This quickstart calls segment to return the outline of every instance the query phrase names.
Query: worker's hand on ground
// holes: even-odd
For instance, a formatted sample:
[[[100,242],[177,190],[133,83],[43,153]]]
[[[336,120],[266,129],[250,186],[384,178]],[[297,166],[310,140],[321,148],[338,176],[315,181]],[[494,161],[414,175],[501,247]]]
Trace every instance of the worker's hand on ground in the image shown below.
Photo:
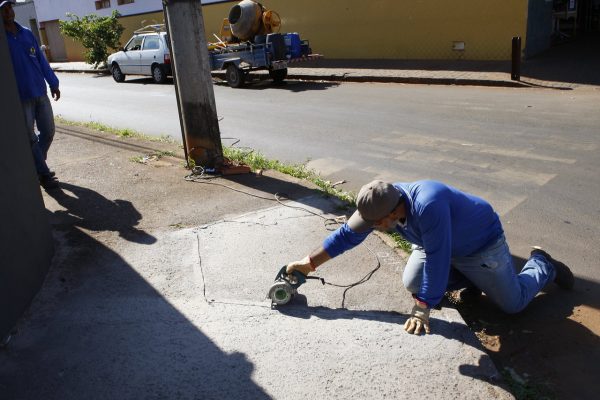
[[[301,260],[289,263],[287,266],[286,270],[287,274],[291,274],[295,271],[298,271],[307,276],[310,272],[312,272],[311,266],[311,262],[309,258],[309,256],[307,256]]]
[[[415,334],[420,334],[422,328],[424,328],[426,334],[430,334],[429,321],[430,308],[423,308],[418,305],[414,305],[411,313],[411,317],[405,322],[404,328],[408,333]]]

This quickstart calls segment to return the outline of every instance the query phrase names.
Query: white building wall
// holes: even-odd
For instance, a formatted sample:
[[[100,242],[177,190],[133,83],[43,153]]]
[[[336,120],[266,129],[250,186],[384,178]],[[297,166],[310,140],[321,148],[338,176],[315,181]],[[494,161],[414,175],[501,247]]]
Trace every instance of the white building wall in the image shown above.
[[[13,6],[15,14],[15,21],[21,25],[31,30],[34,34],[39,43],[40,42],[39,25],[37,19],[35,7],[33,1],[29,1],[25,2],[19,2]]]
[[[29,21],[37,19],[35,7],[33,2],[22,2],[14,5],[13,8],[15,12],[15,21],[25,27],[29,28]]]
[[[40,22],[56,20],[58,19],[63,20],[66,18],[66,13],[72,13],[79,16],[89,15],[93,13],[100,16],[107,16],[117,9],[122,16],[149,12],[153,12],[162,10],[162,0],[138,0],[130,4],[118,5],[117,0],[110,0],[111,8],[96,10],[95,4],[95,0],[35,0],[35,5],[38,17]]]
[[[162,11],[162,0],[135,0],[135,2],[130,4],[118,5],[118,0],[110,0],[111,8],[96,10],[95,4],[95,0],[35,0],[35,6],[39,22],[51,21],[59,19],[64,21],[67,12],[72,13],[81,17],[82,16],[94,13],[100,16],[109,16],[114,10],[118,10],[121,15],[124,16],[151,12]],[[202,4],[210,4],[221,0],[202,0]]]

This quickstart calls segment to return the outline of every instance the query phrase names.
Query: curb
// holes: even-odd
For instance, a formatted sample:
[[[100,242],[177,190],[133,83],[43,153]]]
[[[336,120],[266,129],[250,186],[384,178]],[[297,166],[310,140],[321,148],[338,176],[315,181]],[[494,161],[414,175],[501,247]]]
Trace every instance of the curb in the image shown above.
[[[89,70],[91,69],[69,69],[53,68],[51,69],[55,72],[68,73],[79,73],[94,74],[105,75],[109,75],[111,74],[109,70],[107,69]]]
[[[437,85],[476,86],[498,87],[521,88],[530,88],[535,86],[519,81],[488,80],[480,79],[452,78],[412,77],[382,76],[375,76],[359,75],[355,76],[341,75],[316,75],[292,74],[287,75],[287,79],[295,80],[314,81],[345,82],[370,83],[389,83],[412,84]],[[102,75],[111,75],[108,69],[91,70],[87,69],[68,69],[53,68],[54,72],[75,73],[84,73]],[[220,72],[212,72],[212,77],[217,78],[224,79],[226,73]],[[250,75],[259,79],[266,74],[252,73]]]
[[[491,80],[456,78],[441,78],[419,77],[372,76],[362,75],[351,76],[343,75],[315,75],[293,74],[287,74],[287,79],[295,80],[314,81],[345,82],[370,83],[390,83],[413,84],[438,85],[486,86],[497,87],[528,88],[532,86],[522,82]],[[213,72],[211,76],[224,79],[226,73],[222,72]],[[269,75],[252,73],[250,76],[260,79]]]

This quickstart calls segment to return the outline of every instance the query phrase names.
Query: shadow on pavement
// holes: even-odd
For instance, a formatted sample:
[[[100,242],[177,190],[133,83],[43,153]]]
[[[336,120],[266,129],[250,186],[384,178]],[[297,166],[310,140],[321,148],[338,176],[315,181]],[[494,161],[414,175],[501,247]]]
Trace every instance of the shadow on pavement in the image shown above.
[[[511,65],[510,61],[487,61],[465,60],[421,60],[377,59],[316,59],[318,60],[304,62],[294,67],[299,69],[306,68],[358,69],[385,70],[407,70],[440,71],[487,72],[505,72],[510,74]]]
[[[541,54],[525,61],[522,66],[522,75],[528,77],[541,80],[592,85],[600,85],[600,33],[583,35],[572,41],[555,46]]]
[[[267,77],[263,77],[262,75],[257,75],[254,79],[248,82],[243,88],[231,90],[284,90],[292,92],[299,92],[310,91],[325,90],[339,86],[339,83],[333,82],[320,82],[296,80],[288,80],[278,83],[274,82]],[[215,85],[220,86],[229,87],[226,81],[214,81]]]
[[[573,88],[571,87],[562,86],[558,86],[550,84],[551,85],[545,85],[537,83],[532,82],[530,78],[524,78],[522,77],[520,81],[523,87],[546,89],[560,90],[567,91],[573,90]]]
[[[0,397],[9,399],[138,399],[161,398],[194,399],[269,399],[268,395],[252,381],[253,365],[243,353],[225,353],[165,298],[119,254],[80,229],[123,231],[127,225],[134,225],[141,217],[132,205],[113,202],[90,190],[71,185],[64,185],[77,199],[65,193],[54,196],[69,208],[68,218],[63,211],[53,218],[55,238],[60,244],[43,288],[18,328],[20,332],[0,354]],[[152,235],[139,231],[132,239],[144,244]]]
[[[480,333],[480,338],[500,371],[508,367],[526,380],[529,375],[531,383],[519,384],[521,392],[547,391],[554,394],[557,398],[595,398],[597,394],[597,378],[600,374],[600,337],[577,320],[581,318],[600,327],[600,317],[597,312],[600,308],[600,283],[576,277],[575,287],[573,291],[562,290],[552,283],[540,294],[520,313],[512,315],[505,314],[484,297],[479,302],[467,305],[459,305],[458,309],[473,331]],[[513,256],[516,265],[522,267],[527,260]]]
[[[409,315],[393,311],[367,310],[355,310],[344,308],[332,308],[321,306],[308,306],[307,297],[301,294],[296,294],[290,302],[284,306],[274,308],[279,312],[284,315],[296,318],[305,319],[309,319],[314,316],[326,320],[353,319],[375,321],[401,325],[408,319]],[[432,328],[435,323],[435,329],[432,329],[432,335],[439,334],[446,336],[448,330],[442,327],[451,327],[454,329],[464,329],[464,325],[452,322],[448,322],[432,318]],[[458,339],[456,336],[452,338]]]
[[[151,77],[142,75],[127,75],[126,80],[118,84],[127,84],[150,85],[173,85],[174,82],[172,77],[167,77],[166,81],[163,84],[155,83]]]
[[[367,310],[354,310],[343,308],[334,309],[321,306],[312,307],[308,306],[306,296],[297,293],[290,302],[284,306],[275,307],[277,311],[284,315],[296,318],[305,319],[309,319],[314,316],[325,320],[354,319],[384,322],[403,326],[409,315],[393,311]],[[432,331],[431,335],[441,335],[448,339],[453,339],[472,346],[478,349],[483,347],[473,337],[473,336],[463,323],[450,322],[436,318],[432,315],[430,322]]]
[[[252,75],[252,79],[246,82],[245,86],[241,88],[230,88],[231,90],[266,90],[270,89],[277,90],[285,90],[293,92],[299,92],[321,90],[326,90],[330,88],[339,86],[339,83],[333,82],[318,82],[310,81],[288,80],[279,83],[275,83],[266,75]],[[156,85],[151,78],[143,76],[129,76],[122,84]],[[213,80],[214,85],[229,88],[226,82],[218,78]],[[173,85],[173,79],[168,77],[164,85]]]
[[[110,200],[90,189],[62,182],[60,189],[48,191],[49,195],[67,210],[54,212],[53,219],[61,225],[74,225],[92,231],[114,231],[119,232],[119,236],[129,241],[149,245],[156,242],[156,238],[134,227],[141,222],[142,216],[128,200]]]
[[[558,89],[550,85],[550,87],[529,82],[528,79],[579,84],[600,85],[600,34],[595,33],[581,35],[574,40],[554,46],[539,55],[523,60],[521,67],[521,81],[531,87],[537,87]],[[348,69],[397,70],[443,71],[456,72],[501,72],[510,75],[511,71],[511,61],[441,60],[343,60],[330,59],[320,59],[299,64],[294,68],[325,68]],[[565,90],[570,88],[557,88]]]
[[[283,201],[290,200],[304,204],[318,209],[325,213],[329,213],[334,211],[338,214],[342,214],[347,212],[349,208],[339,200],[325,194],[318,189],[311,189],[296,183],[275,178],[276,177],[262,176],[258,177],[253,174],[247,174],[243,175],[224,176],[223,180],[228,180],[255,190],[272,195],[274,202],[276,194]],[[328,205],[324,207],[323,199],[329,199]]]
[[[459,370],[460,374],[474,378],[500,387],[505,389],[510,390],[507,386],[506,382],[502,380],[502,375],[500,374],[490,376],[489,372],[490,368],[497,368],[492,359],[487,355],[481,355],[477,365],[473,365],[465,364],[459,366]]]
[[[113,147],[148,154],[159,152],[161,151],[160,146],[156,146],[153,144],[147,145],[142,142],[133,142],[125,140],[121,140],[115,135],[104,132],[99,133],[91,129],[87,129],[84,131],[64,125],[60,125],[55,129],[62,134],[92,142],[94,142]]]
[[[105,72],[107,73],[101,72],[97,72],[99,73],[91,73],[87,74],[93,79],[106,78],[112,78],[110,74],[111,73]],[[55,70],[55,72],[64,72],[66,71]]]
[[[330,320],[346,319],[351,320],[357,319],[382,322],[403,326],[409,315],[388,311],[334,309],[323,307],[308,307],[306,296],[297,294],[290,303],[277,309],[281,314],[291,317],[305,319],[309,319],[314,316],[321,319]],[[463,323],[450,322],[432,317],[430,320],[432,332],[430,335],[439,335],[450,340],[455,340],[479,350],[483,350],[482,346],[468,328]],[[459,372],[464,375],[469,376],[506,389],[506,385],[500,376],[494,372],[497,369],[489,355],[482,355],[479,360],[478,365],[472,365],[464,364],[459,367]]]

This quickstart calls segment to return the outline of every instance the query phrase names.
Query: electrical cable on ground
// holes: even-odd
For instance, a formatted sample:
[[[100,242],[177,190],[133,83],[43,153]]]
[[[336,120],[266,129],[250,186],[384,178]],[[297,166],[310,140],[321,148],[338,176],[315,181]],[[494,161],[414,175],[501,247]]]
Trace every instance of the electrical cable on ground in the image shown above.
[[[377,266],[363,277],[363,278],[356,282],[348,285],[343,285],[335,284],[324,281],[324,284],[327,285],[341,288],[345,288],[342,296],[342,300],[341,307],[345,308],[346,295],[349,290],[370,280],[373,275],[376,271],[380,269],[381,263],[379,258],[372,250],[372,249],[366,246],[369,251],[375,256],[377,262]]]
[[[285,207],[304,211],[320,218],[324,220],[325,227],[328,231],[332,231],[343,224],[346,220],[346,216],[340,216],[332,218],[328,218],[318,213],[301,206],[292,206],[284,203],[281,199],[293,200],[285,194],[275,193],[273,198],[255,194],[218,182],[213,182],[221,177],[220,175],[207,175],[206,169],[201,166],[195,166],[190,174],[184,177],[186,181],[190,182],[220,186],[236,192],[257,198],[270,201],[274,201]],[[353,283],[345,285],[330,283],[323,280],[325,285],[346,289],[343,291],[341,308],[345,310],[345,305],[346,295],[349,290],[368,281],[381,266],[380,260],[376,253],[368,246],[365,246],[368,250],[375,258],[377,262],[377,266],[359,280]],[[206,286],[204,280],[204,273],[200,259],[200,267],[202,275],[204,291],[204,299],[209,304],[217,302],[207,300],[206,293]],[[236,144],[241,140],[234,138],[223,138],[235,140],[231,147]],[[199,236],[198,238],[198,254],[200,254]],[[239,222],[237,221],[226,221],[229,222]],[[336,228],[332,228],[335,224]]]

